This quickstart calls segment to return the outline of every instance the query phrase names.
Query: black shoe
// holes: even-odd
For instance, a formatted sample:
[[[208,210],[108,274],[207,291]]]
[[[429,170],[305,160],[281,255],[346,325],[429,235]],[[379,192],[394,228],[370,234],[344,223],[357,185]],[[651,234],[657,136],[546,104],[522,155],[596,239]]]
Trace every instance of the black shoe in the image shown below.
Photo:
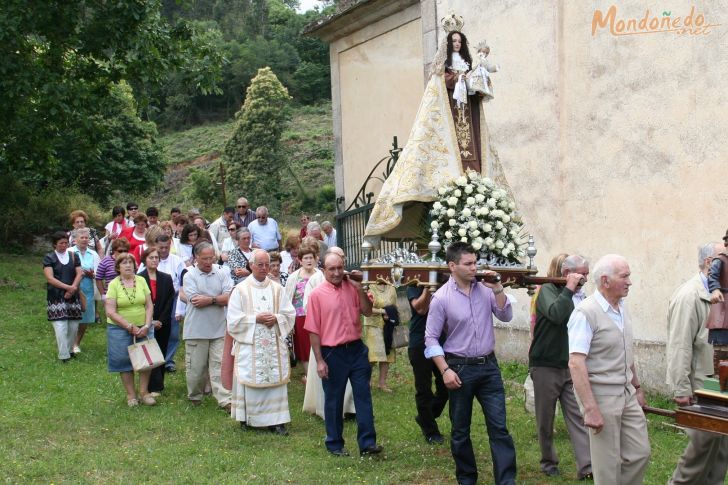
[[[66,364],[70,362],[71,358],[70,357],[65,359],[60,359],[63,364]]]
[[[594,479],[593,474],[594,473],[588,473],[583,476],[578,478],[579,481],[583,481],[592,480]]]
[[[176,365],[173,363],[168,365],[164,368],[166,368],[166,372],[172,373],[176,372]]]
[[[437,433],[425,437],[426,441],[430,444],[440,444],[444,443],[444,438],[441,434]]]
[[[560,472],[558,468],[556,467],[552,467],[554,468],[549,468],[541,471],[547,476],[559,476],[560,474]]]
[[[371,446],[360,450],[360,456],[364,457],[365,456],[369,456],[376,455],[380,454],[383,450],[383,446],[379,445],[373,445]]]
[[[241,421],[240,424],[240,428],[245,431],[249,430],[250,429],[245,421]]]
[[[344,420],[356,420],[356,414],[354,413],[344,413]]]
[[[338,457],[345,457],[350,456],[349,452],[344,448],[341,448],[337,450],[328,450],[331,455]]]
[[[281,425],[269,426],[270,433],[271,432],[277,434],[281,436],[288,436],[288,432],[285,425],[283,424],[279,424]]]

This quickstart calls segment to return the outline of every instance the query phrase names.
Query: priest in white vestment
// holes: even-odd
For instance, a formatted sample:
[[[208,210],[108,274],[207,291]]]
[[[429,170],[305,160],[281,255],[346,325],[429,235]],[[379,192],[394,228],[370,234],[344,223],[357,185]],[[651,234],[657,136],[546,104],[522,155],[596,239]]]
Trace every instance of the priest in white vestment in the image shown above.
[[[258,428],[266,427],[276,434],[287,435],[285,424],[290,422],[287,388],[290,377],[290,362],[285,339],[294,326],[295,310],[290,300],[284,298],[283,287],[267,278],[270,260],[268,253],[262,250],[255,250],[250,264],[253,275],[233,288],[228,305],[227,326],[234,343],[232,351],[234,362],[231,416],[245,426]]]

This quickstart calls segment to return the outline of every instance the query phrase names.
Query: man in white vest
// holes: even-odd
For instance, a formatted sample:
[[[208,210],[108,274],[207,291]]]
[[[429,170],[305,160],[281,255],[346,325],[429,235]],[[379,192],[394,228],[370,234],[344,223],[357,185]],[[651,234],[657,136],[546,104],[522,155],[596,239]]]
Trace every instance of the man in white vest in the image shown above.
[[[642,484],[651,453],[645,416],[641,408],[647,404],[634,367],[632,322],[623,302],[631,285],[629,264],[622,256],[611,254],[603,257],[596,263],[593,272],[597,287],[596,291],[577,306],[568,321],[569,349],[569,367],[580,408],[584,417],[584,423],[590,430],[589,436],[595,484]]]
[[[250,263],[252,274],[233,289],[228,302],[227,329],[233,340],[234,367],[232,389],[232,417],[241,423],[242,427],[268,428],[271,432],[281,435],[288,435],[285,424],[290,422],[287,388],[290,377],[290,362],[285,338],[294,327],[295,310],[290,299],[284,297],[283,288],[277,283],[267,278],[271,259],[265,250],[254,250]]]

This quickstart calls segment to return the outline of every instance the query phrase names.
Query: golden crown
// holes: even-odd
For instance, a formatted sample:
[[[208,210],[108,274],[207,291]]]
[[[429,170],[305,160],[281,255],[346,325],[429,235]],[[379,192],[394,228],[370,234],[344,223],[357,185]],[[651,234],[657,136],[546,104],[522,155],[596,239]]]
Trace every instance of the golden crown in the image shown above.
[[[442,19],[441,18],[441,23],[445,31],[445,32],[449,33],[454,31],[461,32],[464,25],[464,21],[462,17],[452,13]]]

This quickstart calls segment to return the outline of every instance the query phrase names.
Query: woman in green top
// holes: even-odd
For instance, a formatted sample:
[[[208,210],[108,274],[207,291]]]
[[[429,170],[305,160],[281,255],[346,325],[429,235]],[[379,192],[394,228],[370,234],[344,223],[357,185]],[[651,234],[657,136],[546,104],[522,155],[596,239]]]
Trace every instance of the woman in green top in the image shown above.
[[[138,340],[153,337],[154,330],[152,326],[153,306],[150,290],[145,280],[136,274],[136,261],[130,253],[121,253],[116,257],[115,268],[119,276],[110,281],[107,292],[105,308],[108,318],[107,334],[108,354],[108,372],[120,372],[121,379],[127,394],[127,402],[130,407],[138,406],[139,401],[136,394],[133,369],[128,353],[128,346],[132,344],[134,336]],[[157,403],[149,394],[148,387],[151,371],[141,371],[139,381],[139,397],[143,404],[151,406]]]

